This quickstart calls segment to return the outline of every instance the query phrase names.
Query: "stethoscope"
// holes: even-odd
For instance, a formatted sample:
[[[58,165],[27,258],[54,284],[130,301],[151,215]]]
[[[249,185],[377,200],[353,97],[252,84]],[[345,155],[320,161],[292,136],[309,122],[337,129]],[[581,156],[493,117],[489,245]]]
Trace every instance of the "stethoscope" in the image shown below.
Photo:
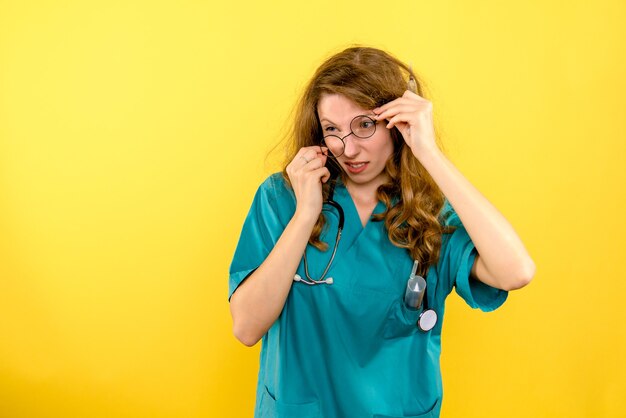
[[[417,322],[418,328],[423,331],[427,332],[434,328],[437,323],[438,318],[437,314],[435,310],[428,307],[427,294],[424,297],[424,310],[420,314]]]
[[[325,278],[334,259],[341,236],[344,223],[344,213],[342,208],[333,198],[336,180],[331,182],[327,200],[322,204],[328,205],[336,209],[339,215],[338,228],[334,248],[330,259],[320,278],[316,280],[311,277],[308,270],[308,263],[305,250],[304,255],[304,261],[305,279],[296,273],[294,277],[294,281],[306,284],[311,286],[321,284],[333,285],[333,277]],[[438,319],[436,311],[428,307],[428,299],[426,293],[426,282],[424,278],[420,276],[415,276],[418,262],[415,260],[411,277],[407,283],[407,287],[411,286],[411,279],[416,278],[414,290],[418,299],[417,308],[408,308],[411,309],[418,309],[423,301],[423,310],[419,315],[417,323],[418,328],[423,332],[427,332],[434,328]]]
[[[429,331],[434,328],[437,322],[437,315],[436,311],[428,307],[428,298],[426,293],[427,287],[427,281],[421,276],[416,274],[419,262],[415,260],[409,280],[408,280],[404,298],[404,303],[407,308],[411,310],[416,310],[423,309],[418,318],[417,325],[419,329],[425,332]]]
[[[342,208],[338,203],[333,200],[334,191],[336,183],[336,178],[331,182],[327,200],[324,203],[324,205],[329,205],[335,208],[339,214],[338,229],[332,254],[330,260],[320,278],[321,279],[316,280],[311,277],[308,270],[308,264],[305,250],[304,255],[304,265],[306,278],[301,277],[299,274],[295,274],[294,281],[303,283],[309,285],[326,284],[330,285],[334,282],[332,277],[325,278],[326,275],[334,259],[341,236],[344,223],[344,213]]]

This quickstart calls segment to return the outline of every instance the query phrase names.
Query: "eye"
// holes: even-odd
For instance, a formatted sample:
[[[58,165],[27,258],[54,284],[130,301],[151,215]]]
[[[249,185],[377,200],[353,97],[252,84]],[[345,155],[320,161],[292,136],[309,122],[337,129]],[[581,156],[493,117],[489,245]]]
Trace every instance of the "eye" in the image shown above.
[[[370,120],[364,120],[360,122],[360,127],[364,129],[372,128],[374,125],[376,123]]]
[[[332,126],[328,126],[323,130],[326,132],[334,132],[334,131],[336,128]]]

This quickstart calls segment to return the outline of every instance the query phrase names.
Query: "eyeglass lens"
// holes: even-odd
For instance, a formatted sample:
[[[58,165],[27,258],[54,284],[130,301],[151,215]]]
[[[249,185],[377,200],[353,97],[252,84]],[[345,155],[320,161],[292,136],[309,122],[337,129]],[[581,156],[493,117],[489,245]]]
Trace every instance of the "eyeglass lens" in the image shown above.
[[[332,135],[325,136],[321,145],[327,147],[331,154],[325,152],[325,154],[331,157],[338,157],[343,154],[345,147],[345,138],[352,134],[359,139],[365,139],[370,137],[375,133],[376,127],[376,121],[365,115],[361,115],[354,118],[351,122],[350,126],[351,132],[343,137]]]

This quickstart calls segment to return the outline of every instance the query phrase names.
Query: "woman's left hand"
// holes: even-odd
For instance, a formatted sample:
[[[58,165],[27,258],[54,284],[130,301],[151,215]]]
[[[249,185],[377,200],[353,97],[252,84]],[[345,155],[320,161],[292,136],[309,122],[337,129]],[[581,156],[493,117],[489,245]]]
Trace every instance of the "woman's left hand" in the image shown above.
[[[372,110],[377,115],[376,120],[381,121],[388,120],[387,129],[390,129],[395,126],[399,130],[408,146],[411,148],[413,154],[417,157],[422,153],[437,149],[432,113],[432,103],[418,95],[408,90],[402,95],[403,96]]]

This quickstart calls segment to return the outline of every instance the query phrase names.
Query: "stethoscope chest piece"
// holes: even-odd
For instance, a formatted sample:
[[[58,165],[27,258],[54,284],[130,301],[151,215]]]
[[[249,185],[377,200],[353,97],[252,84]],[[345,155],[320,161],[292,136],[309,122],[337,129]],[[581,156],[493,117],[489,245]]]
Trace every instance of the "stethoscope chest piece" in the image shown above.
[[[425,332],[429,331],[434,328],[437,322],[437,316],[436,312],[432,309],[426,309],[421,313],[417,322],[418,327]]]

